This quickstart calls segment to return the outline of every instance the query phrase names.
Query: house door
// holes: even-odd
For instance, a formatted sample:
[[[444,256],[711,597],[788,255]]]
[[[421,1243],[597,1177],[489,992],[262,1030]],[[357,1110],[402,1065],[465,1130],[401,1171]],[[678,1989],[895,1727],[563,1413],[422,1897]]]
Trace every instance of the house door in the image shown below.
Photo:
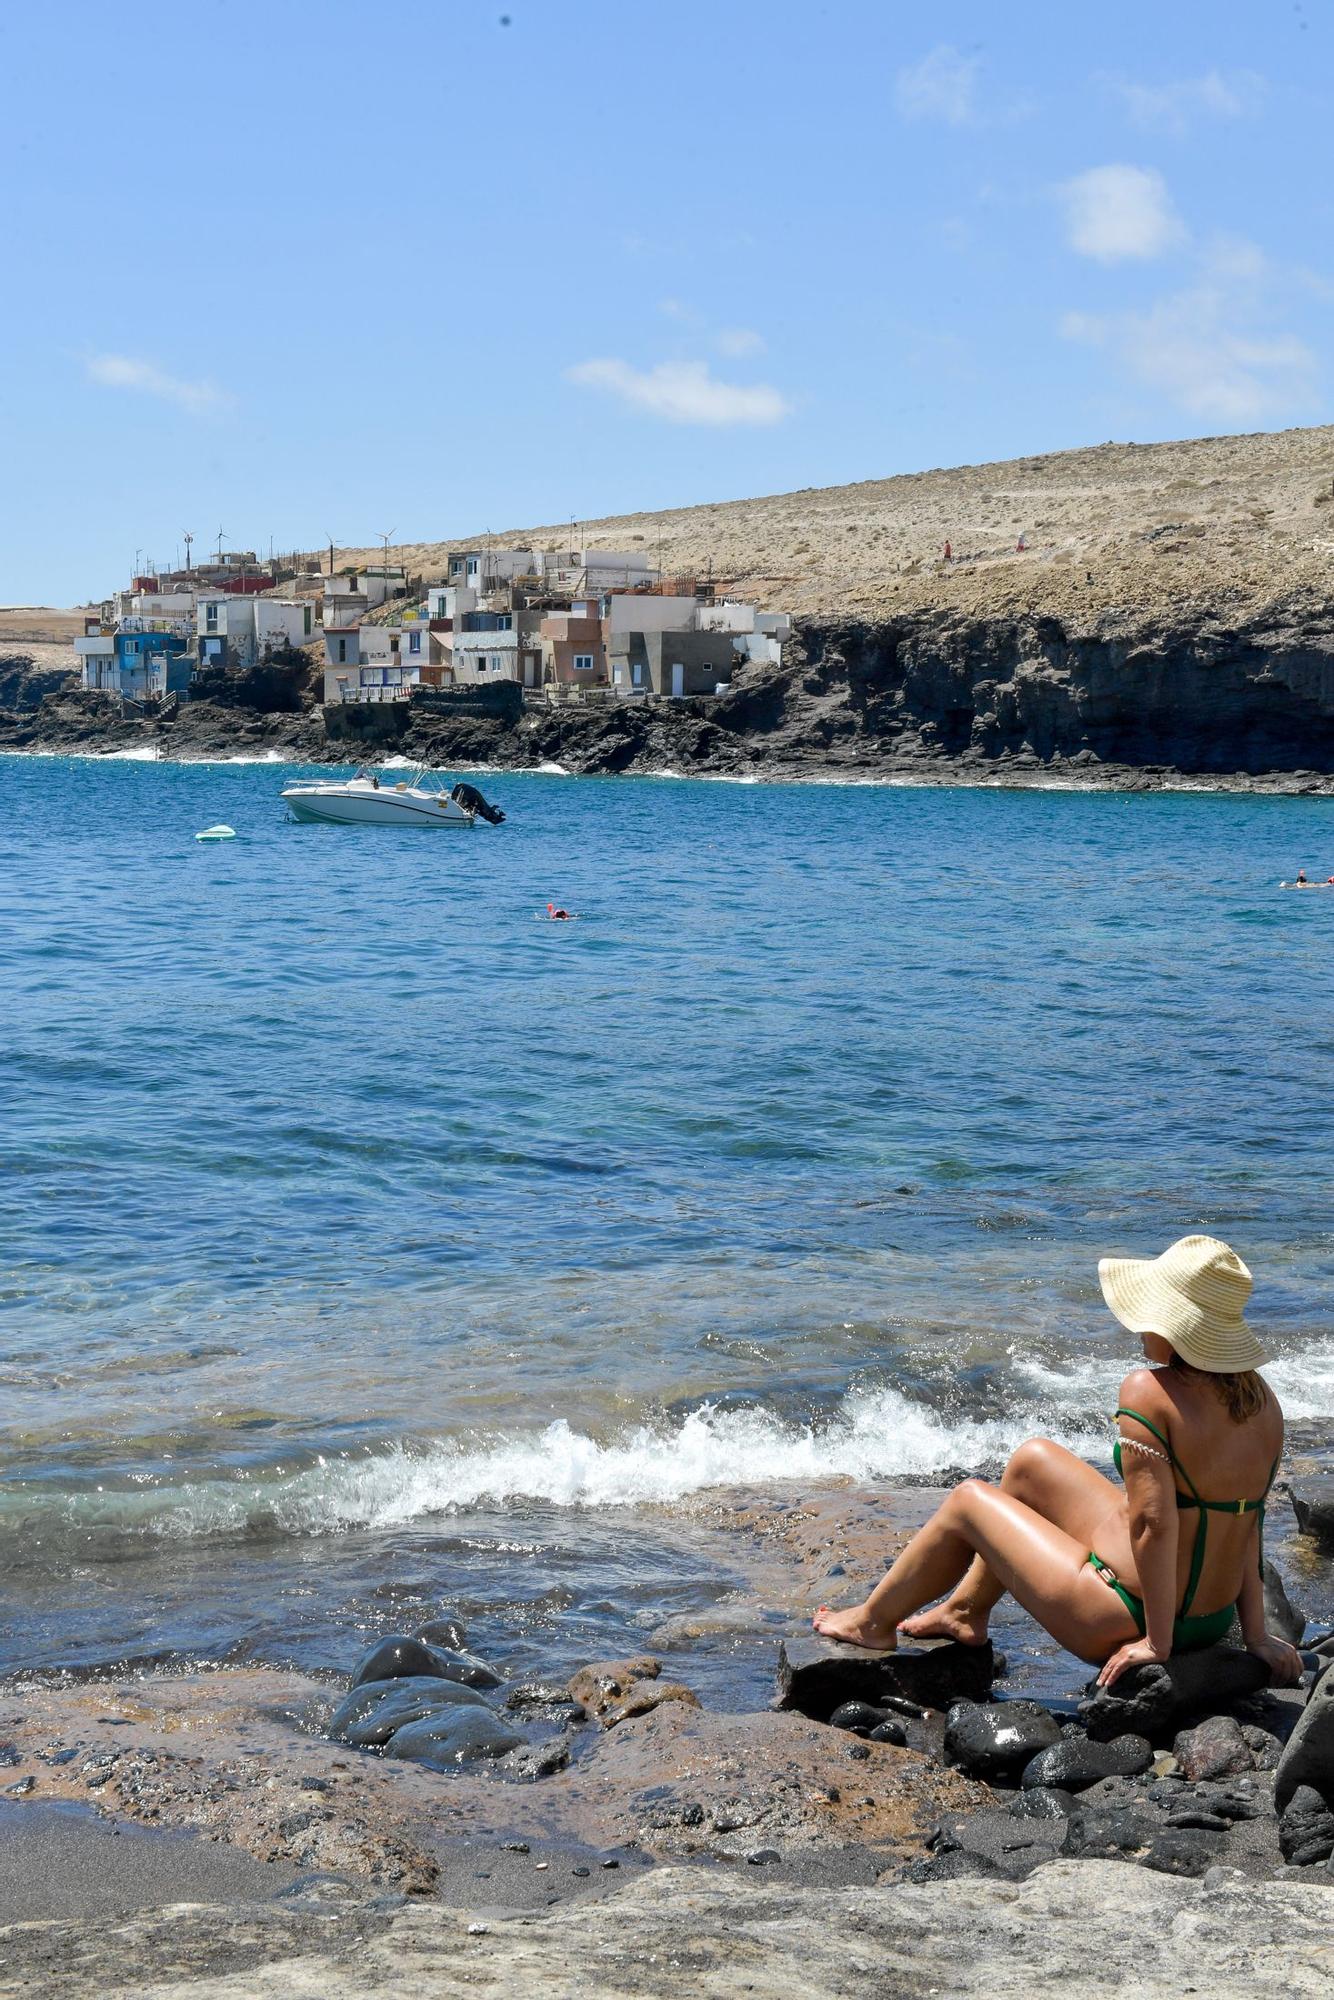
[[[682,663],[673,663],[671,669],[671,693],[673,698],[681,698],[684,694],[684,667]]]

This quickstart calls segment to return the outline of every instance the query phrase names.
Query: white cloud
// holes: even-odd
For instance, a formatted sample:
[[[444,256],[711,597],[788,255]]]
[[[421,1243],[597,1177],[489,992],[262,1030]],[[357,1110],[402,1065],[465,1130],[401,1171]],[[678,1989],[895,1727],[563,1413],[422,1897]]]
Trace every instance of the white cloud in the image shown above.
[[[1264,80],[1254,72],[1245,71],[1226,76],[1214,68],[1201,76],[1153,86],[1118,78],[1113,85],[1124,100],[1132,120],[1140,126],[1183,137],[1192,122],[1198,117],[1237,118],[1257,109],[1264,90]]]
[[[89,357],[85,368],[90,379],[104,386],[146,394],[195,413],[216,409],[226,400],[216,386],[206,380],[191,381],[173,376],[147,361],[126,356],[108,354]]]
[[[720,330],[716,338],[716,344],[720,352],[731,357],[741,357],[763,351],[765,344],[764,339],[756,330],[744,327],[733,327]]]
[[[774,387],[764,384],[745,385],[722,382],[712,375],[707,363],[694,361],[666,362],[641,372],[622,359],[600,358],[581,363],[567,370],[567,379],[582,386],[605,390],[627,404],[674,423],[718,426],[775,424],[790,412],[790,405]]]
[[[1182,239],[1185,233],[1173,208],[1163,177],[1154,170],[1120,164],[1093,168],[1061,186],[1071,246],[1080,253],[1106,263],[1156,257]]]
[[[938,119],[955,127],[971,123],[976,111],[976,93],[981,57],[966,55],[952,44],[941,44],[934,48],[917,64],[898,70],[894,85],[895,105],[902,116],[914,119]]]
[[[1297,337],[1259,325],[1247,301],[1220,283],[1203,282],[1166,297],[1144,311],[1105,315],[1067,314],[1060,327],[1066,337],[1105,347],[1121,366],[1198,419],[1238,426],[1306,411],[1315,401],[1318,359],[1311,348]]]

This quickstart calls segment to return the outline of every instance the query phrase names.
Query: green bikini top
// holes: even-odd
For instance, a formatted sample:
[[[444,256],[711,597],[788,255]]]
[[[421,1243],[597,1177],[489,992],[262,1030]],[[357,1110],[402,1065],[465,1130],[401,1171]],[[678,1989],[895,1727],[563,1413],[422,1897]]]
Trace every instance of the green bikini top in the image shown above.
[[[1114,1414],[1117,1418],[1126,1416],[1143,1425],[1164,1446],[1170,1466],[1186,1483],[1190,1493],[1176,1492],[1176,1503],[1179,1510],[1199,1509],[1199,1520],[1188,1580],[1178,1615],[1182,1618],[1189,1613],[1204,1566],[1207,1542],[1207,1516],[1211,1511],[1239,1515],[1254,1512],[1258,1517],[1259,1564],[1263,1573],[1263,1536],[1265,1504],[1278,1469],[1279,1459],[1274,1460],[1263,1496],[1258,1500],[1206,1500],[1198,1492],[1189,1474],[1177,1458],[1167,1437],[1148,1419],[1140,1413],[1125,1407],[1118,1407]],[[1118,1437],[1114,1446],[1113,1457],[1118,1475],[1122,1475],[1122,1440]]]

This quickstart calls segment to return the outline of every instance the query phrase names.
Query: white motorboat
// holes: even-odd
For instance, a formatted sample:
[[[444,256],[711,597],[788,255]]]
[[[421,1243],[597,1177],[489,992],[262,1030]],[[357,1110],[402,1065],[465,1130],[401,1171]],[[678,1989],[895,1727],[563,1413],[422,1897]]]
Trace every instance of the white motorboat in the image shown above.
[[[479,817],[494,825],[503,822],[505,814],[489,804],[477,788],[461,782],[448,789],[445,781],[423,766],[395,783],[360,769],[351,779],[291,784],[281,794],[293,818],[301,822],[471,828]]]

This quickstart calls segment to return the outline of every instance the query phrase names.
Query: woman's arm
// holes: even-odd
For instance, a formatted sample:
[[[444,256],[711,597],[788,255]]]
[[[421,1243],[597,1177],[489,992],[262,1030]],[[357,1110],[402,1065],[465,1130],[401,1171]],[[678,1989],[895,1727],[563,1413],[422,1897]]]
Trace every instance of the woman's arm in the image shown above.
[[[1119,1419],[1123,1442],[1122,1463],[1128,1504],[1130,1539],[1145,1609],[1146,1637],[1156,1659],[1170,1657],[1177,1606],[1178,1511],[1172,1470],[1164,1457],[1151,1457],[1141,1447],[1155,1442],[1132,1418]]]
[[[1145,1612],[1146,1635],[1122,1647],[1107,1660],[1098,1677],[1100,1685],[1111,1687],[1127,1668],[1170,1658],[1177,1605],[1178,1518],[1174,1473],[1161,1445],[1145,1427],[1128,1416],[1118,1419],[1122,1438],[1122,1472],[1127,1495],[1130,1540]],[[1149,1399],[1142,1372],[1124,1383],[1121,1400],[1126,1403],[1137,1390],[1141,1409]],[[1167,1433],[1168,1412],[1154,1408],[1151,1413],[1159,1429]]]

